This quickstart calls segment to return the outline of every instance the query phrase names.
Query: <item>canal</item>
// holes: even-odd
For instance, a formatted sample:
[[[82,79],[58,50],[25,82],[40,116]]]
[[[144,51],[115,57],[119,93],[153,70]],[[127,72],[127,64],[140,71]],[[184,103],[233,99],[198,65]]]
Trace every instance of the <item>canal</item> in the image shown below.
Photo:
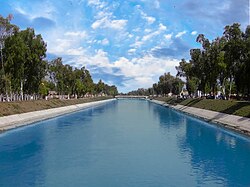
[[[164,107],[157,105],[145,100],[134,99],[134,100],[125,99],[114,101],[95,107],[37,123],[29,126],[9,131],[0,135],[0,187],[30,186],[59,187],[65,186],[86,187],[155,187],[178,186],[182,187],[205,186],[211,187],[216,186],[250,186],[250,139],[225,130],[221,128]]]

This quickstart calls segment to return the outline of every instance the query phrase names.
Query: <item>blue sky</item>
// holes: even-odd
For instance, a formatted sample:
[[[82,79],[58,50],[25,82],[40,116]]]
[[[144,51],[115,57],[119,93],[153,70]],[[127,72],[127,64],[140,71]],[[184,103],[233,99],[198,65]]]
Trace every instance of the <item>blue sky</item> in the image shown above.
[[[115,0],[111,1],[103,0],[0,0],[0,14],[5,17],[10,13],[14,15],[12,23],[16,24],[22,29],[29,27],[35,28],[36,33],[42,35],[47,44],[47,58],[62,57],[65,64],[69,64],[76,67],[80,67],[84,66],[89,69],[95,82],[100,79],[109,84],[115,84],[118,88],[120,92],[125,92],[139,88],[149,88],[165,72],[169,72],[173,75],[176,74],[175,66],[179,64],[180,59],[184,58],[189,59],[189,49],[200,47],[195,41],[198,34],[203,33],[207,38],[212,39],[222,35],[224,26],[237,22],[241,24],[243,31],[249,23],[249,0],[162,0]]]

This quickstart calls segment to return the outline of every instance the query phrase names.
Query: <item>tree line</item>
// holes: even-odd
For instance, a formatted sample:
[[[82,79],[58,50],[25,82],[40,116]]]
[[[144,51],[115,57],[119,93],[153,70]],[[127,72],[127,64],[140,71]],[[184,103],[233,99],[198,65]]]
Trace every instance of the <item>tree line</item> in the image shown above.
[[[180,94],[184,85],[184,82],[178,77],[173,76],[168,72],[169,73],[165,73],[159,77],[159,79],[158,83],[154,83],[152,87],[147,89],[140,88],[137,90],[132,91],[127,94],[129,95],[147,95],[145,96],[154,95],[159,95],[166,96],[170,93],[176,95]]]
[[[13,17],[10,14],[6,19],[0,15],[0,71],[0,92],[1,96],[12,97],[12,95],[19,95],[19,99],[22,101],[25,94],[30,95],[39,95],[44,96],[48,94],[49,90],[53,90],[62,95],[74,95],[83,96],[87,94],[90,95],[102,94],[109,95],[116,95],[118,92],[116,86],[110,86],[102,82],[101,79],[96,85],[93,81],[90,73],[84,66],[79,69],[63,63],[62,58],[58,58],[50,61],[46,60],[47,45],[40,34],[35,34],[35,30],[32,28],[28,28],[24,30],[20,30],[16,25],[9,23]]]
[[[214,40],[210,41],[206,38],[204,34],[199,34],[195,42],[201,43],[201,48],[191,49],[190,52],[190,61],[183,59],[179,62],[179,66],[176,67],[177,73],[175,77],[168,73],[160,76],[158,83],[153,84],[152,88],[146,89],[139,89],[128,94],[139,95],[165,95],[170,93],[178,95],[182,90],[184,83],[180,78],[185,79],[185,88],[189,95],[196,95],[199,90],[203,95],[206,94],[215,95],[216,92],[220,92],[224,96],[230,97],[233,93],[239,96],[244,97],[249,99],[250,95],[250,26],[248,25],[245,32],[241,31],[239,23],[235,23],[231,25],[225,26],[223,36],[215,38]]]
[[[250,26],[247,26],[245,32],[241,31],[240,24],[236,23],[225,27],[224,30],[223,36],[215,38],[214,40],[210,41],[206,38],[204,34],[199,34],[195,42],[201,43],[202,49],[190,49],[190,59],[188,63],[185,59],[181,60],[178,67],[175,68],[178,70],[177,76],[186,78],[186,88],[189,94],[194,94],[198,89],[204,93],[216,93],[216,91],[220,91],[225,96],[231,96],[233,93],[239,95],[249,97],[250,91]]]

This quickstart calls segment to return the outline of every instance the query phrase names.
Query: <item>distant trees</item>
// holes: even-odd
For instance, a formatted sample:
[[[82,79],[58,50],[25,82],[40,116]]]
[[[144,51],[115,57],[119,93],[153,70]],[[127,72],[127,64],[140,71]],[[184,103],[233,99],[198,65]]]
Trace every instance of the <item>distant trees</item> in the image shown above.
[[[160,95],[166,95],[170,93],[173,94],[177,95],[178,94],[181,92],[184,85],[184,83],[180,78],[172,76],[169,72],[167,73],[165,73],[159,77],[159,79],[158,83],[154,83],[152,87],[147,89],[140,88],[137,90],[129,92],[128,95]]]
[[[210,42],[203,34],[199,34],[196,41],[202,45],[202,49],[190,49],[190,59],[188,63],[185,59],[182,59],[178,66],[176,67],[177,71],[177,76],[186,78],[186,87],[189,93],[193,93],[197,90],[200,90],[204,93],[220,91],[225,95],[231,95],[232,91],[237,94],[247,94],[249,97],[250,91],[250,68],[250,27],[249,25],[244,33],[240,29],[240,24],[234,23],[233,25],[224,27],[224,32],[222,37],[218,37]]]
[[[98,94],[113,95],[119,94],[115,85],[110,86],[104,83],[100,80],[96,85],[93,81],[90,73],[84,66],[80,69],[72,67],[73,66],[63,64],[62,58],[57,58],[49,62],[45,60],[46,54],[46,44],[41,35],[36,35],[34,29],[28,28],[25,30],[20,30],[17,26],[10,23],[12,17],[11,15],[6,18],[4,18],[0,15],[0,71],[0,102],[4,93],[7,97],[11,95],[19,95],[19,100],[23,100],[24,94],[38,94],[44,96],[48,94],[49,90],[53,90],[62,95],[74,95],[83,96],[88,93],[94,95]]]
[[[184,83],[180,78],[172,76],[169,72],[167,73],[165,73],[159,77],[159,79],[158,83],[153,84],[153,89],[154,93],[158,95],[158,94],[165,95],[169,94],[170,93],[178,95],[182,90]]]
[[[47,70],[47,82],[53,83],[47,86],[53,86],[49,88],[56,91],[61,95],[72,95],[83,96],[87,94],[92,95],[96,95],[100,94],[111,95],[113,96],[118,94],[117,88],[114,85],[110,86],[102,82],[102,80],[100,80],[96,85],[93,81],[90,72],[84,67],[80,68],[82,69],[74,68],[68,64],[64,65],[62,61],[62,58],[57,58],[48,63]]]
[[[141,88],[138,89],[133,91],[128,92],[128,95],[132,95],[143,96],[141,95],[146,96],[152,95],[152,91],[151,88],[147,89]]]

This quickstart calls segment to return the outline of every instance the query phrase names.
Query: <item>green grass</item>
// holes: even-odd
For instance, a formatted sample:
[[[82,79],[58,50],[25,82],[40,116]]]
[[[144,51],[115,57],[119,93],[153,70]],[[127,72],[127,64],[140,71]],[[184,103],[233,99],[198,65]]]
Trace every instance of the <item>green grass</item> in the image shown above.
[[[245,101],[225,100],[204,99],[194,99],[178,100],[174,98],[168,97],[170,98],[165,98],[165,100],[164,101],[168,103],[173,105],[180,104],[186,106],[194,107],[203,109],[215,111],[224,113],[228,114],[232,114],[245,117],[249,117],[250,119],[250,102]]]
[[[109,99],[113,97],[96,97],[94,98],[89,98],[77,99],[65,100],[55,99],[46,101],[46,100],[27,101],[17,102],[0,102],[0,117],[10,115],[23,113],[28,112],[36,111],[40,110],[53,108],[67,106],[71,105],[84,103],[102,100]]]

